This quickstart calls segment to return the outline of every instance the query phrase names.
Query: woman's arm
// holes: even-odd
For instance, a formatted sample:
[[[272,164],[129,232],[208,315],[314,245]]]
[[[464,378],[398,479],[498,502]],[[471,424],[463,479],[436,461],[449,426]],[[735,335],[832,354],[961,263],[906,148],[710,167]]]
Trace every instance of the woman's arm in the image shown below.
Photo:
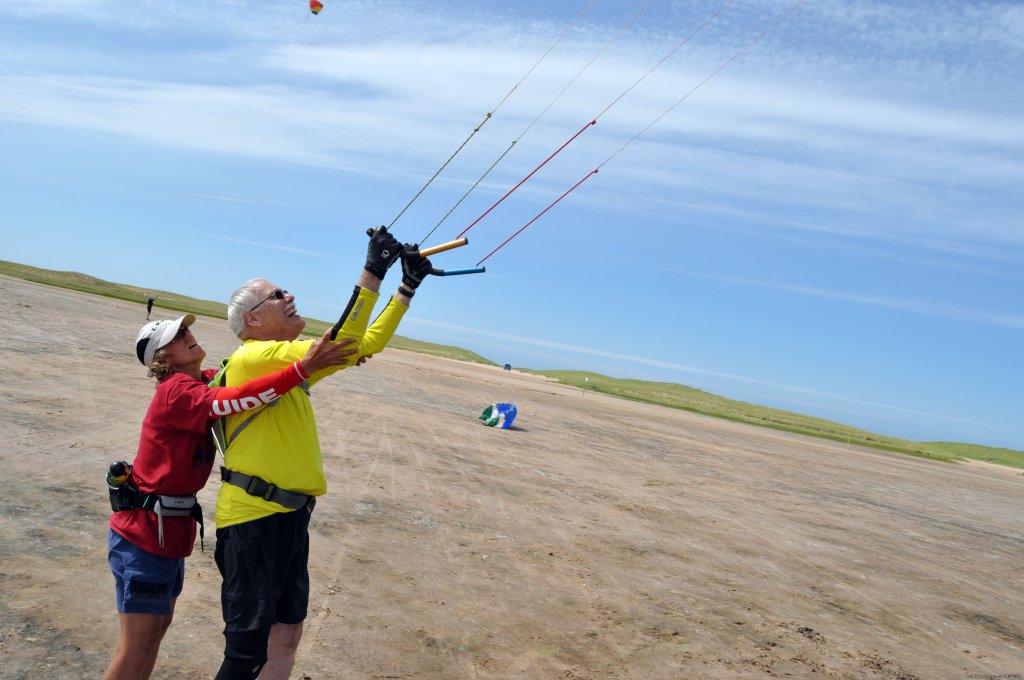
[[[300,360],[291,365],[277,372],[257,378],[237,387],[211,387],[209,397],[210,408],[208,418],[214,419],[256,408],[271,403],[309,377],[302,371]]]
[[[208,417],[212,419],[260,407],[272,402],[304,381],[309,380],[311,374],[329,367],[347,364],[351,356],[357,354],[355,342],[351,339],[345,339],[332,343],[329,338],[332,330],[328,329],[323,336],[312,343],[303,358],[276,372],[257,378],[235,387],[210,387],[210,408]]]

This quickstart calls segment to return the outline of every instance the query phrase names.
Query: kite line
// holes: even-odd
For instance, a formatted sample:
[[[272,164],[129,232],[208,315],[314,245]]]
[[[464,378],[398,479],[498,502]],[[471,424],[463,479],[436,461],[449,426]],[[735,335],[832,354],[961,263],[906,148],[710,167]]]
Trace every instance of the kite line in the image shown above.
[[[517,236],[549,210],[593,175],[597,174],[601,168],[660,121],[697,90],[739,57],[803,5],[808,0],[799,0],[785,12],[780,15],[759,34],[736,52],[690,90],[670,106],[635,135],[626,142],[617,150],[590,172],[533,218],[529,222],[514,233],[501,244],[478,262],[476,266],[479,266]],[[610,105],[603,113],[609,109]]]
[[[569,82],[526,127],[509,145],[490,166],[455,203],[448,211],[421,240],[420,243],[425,242],[447,219],[505,157],[515,146],[582,75],[607,48],[654,0],[644,0],[640,6],[619,28]]]
[[[735,0],[727,0],[724,4],[688,35],[674,48],[670,51],[658,62],[626,89],[600,112],[591,122],[586,125],[517,184],[460,233],[459,238],[463,236],[489,213],[529,179],[590,126],[595,125],[598,119],[610,109],[688,42],[694,36],[705,28],[721,14]],[[647,6],[645,4],[629,21],[639,14]],[[590,176],[589,174],[580,183]]]
[[[548,49],[527,72],[509,91],[472,131],[469,135],[416,194],[410,200],[395,217],[388,226],[389,230],[397,221],[441,173],[445,168],[468,143],[483,126],[511,96],[514,92],[532,73],[540,64],[555,48],[567,34],[593,7],[597,0],[592,0],[584,9],[561,34]]]
[[[784,13],[778,16],[771,24],[696,85],[663,112],[598,166],[598,170],[602,167],[671,112],[697,90],[707,82],[739,57],[803,5],[808,0],[799,0]]]
[[[462,238],[467,232],[495,208],[517,189],[521,186],[553,158],[591,126],[596,124],[596,118],[585,125],[574,135],[511,189],[500,199],[496,202],[475,220],[458,235],[458,238]]]

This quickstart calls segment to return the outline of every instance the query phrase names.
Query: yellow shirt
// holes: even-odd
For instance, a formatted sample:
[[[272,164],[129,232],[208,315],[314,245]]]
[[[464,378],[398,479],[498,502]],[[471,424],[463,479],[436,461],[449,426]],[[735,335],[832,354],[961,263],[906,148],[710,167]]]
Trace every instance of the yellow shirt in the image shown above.
[[[276,401],[258,410],[229,416],[225,420],[225,433],[230,444],[225,452],[225,467],[231,470],[259,477],[283,489],[314,496],[323,495],[327,490],[314,414],[307,392],[301,386],[291,390]],[[227,386],[236,386],[291,364],[305,356],[313,339],[293,341],[271,341],[247,340],[229,357],[225,373]],[[357,299],[337,338],[355,337],[360,356],[379,353],[391,338],[408,307],[393,298],[367,330],[368,320],[379,294],[358,288]],[[246,493],[244,489],[228,483],[221,483],[215,514],[216,525],[220,528],[265,517],[277,512],[289,512],[289,508]],[[348,366],[337,366],[314,374],[309,381],[310,386],[327,376]],[[238,430],[251,417],[246,426]]]

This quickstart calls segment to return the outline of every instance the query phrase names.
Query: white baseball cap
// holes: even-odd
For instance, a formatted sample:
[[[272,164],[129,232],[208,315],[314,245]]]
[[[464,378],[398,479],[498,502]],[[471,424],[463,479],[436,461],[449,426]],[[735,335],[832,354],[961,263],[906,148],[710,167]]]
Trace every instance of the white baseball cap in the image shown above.
[[[190,327],[195,321],[195,316],[190,313],[174,320],[159,320],[148,323],[140,331],[136,340],[136,353],[139,360],[143,365],[149,367],[157,351],[173,341],[178,332],[180,327]]]

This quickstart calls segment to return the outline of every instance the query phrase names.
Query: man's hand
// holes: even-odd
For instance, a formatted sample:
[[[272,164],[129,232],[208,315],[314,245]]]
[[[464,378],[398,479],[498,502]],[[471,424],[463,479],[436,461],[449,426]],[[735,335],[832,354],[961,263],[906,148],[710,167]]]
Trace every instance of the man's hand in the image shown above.
[[[383,279],[387,271],[396,260],[401,256],[402,246],[394,236],[388,232],[386,227],[381,226],[371,233],[364,269],[378,278]]]
[[[428,258],[422,257],[419,254],[418,244],[406,244],[401,252],[402,266],[403,273],[402,284],[409,289],[415,291],[422,282],[425,277],[431,272],[432,266]]]
[[[334,343],[329,340],[332,329],[327,329],[323,336],[314,341],[300,363],[302,369],[306,375],[311,375],[319,371],[338,365],[347,365],[350,357],[358,353],[354,338],[343,338]]]

